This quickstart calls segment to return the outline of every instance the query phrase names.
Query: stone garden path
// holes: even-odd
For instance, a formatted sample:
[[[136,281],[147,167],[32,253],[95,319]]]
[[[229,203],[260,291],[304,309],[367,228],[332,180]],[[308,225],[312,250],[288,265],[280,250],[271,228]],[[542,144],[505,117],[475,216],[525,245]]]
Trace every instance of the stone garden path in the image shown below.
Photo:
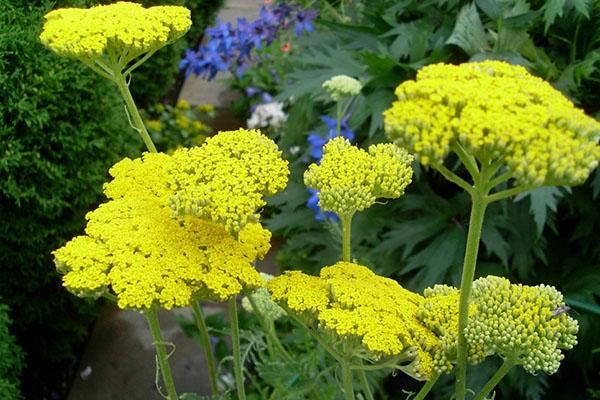
[[[138,313],[130,311],[122,311],[113,306],[107,306],[101,314],[94,328],[81,361],[80,367],[69,394],[68,400],[158,400],[162,399],[155,386],[155,371],[154,350],[151,337],[144,317]],[[205,365],[201,350],[195,342],[184,335],[175,319],[176,314],[192,317],[189,309],[180,309],[170,313],[163,312],[160,316],[161,327],[166,341],[175,343],[176,351],[170,359],[176,385],[180,393],[191,392],[202,394],[209,394],[209,386],[205,371]],[[228,107],[234,96],[219,79],[209,82],[190,76],[183,86],[180,97],[187,100],[192,104],[214,104],[220,115],[213,124],[215,131],[239,128],[240,121],[235,120],[228,111]],[[262,0],[227,0],[218,17],[225,22],[230,21],[235,22],[238,16],[244,16],[249,19],[257,17]],[[270,272],[275,268],[274,257],[272,253],[258,268]],[[204,311],[206,315],[218,312],[222,309],[219,305],[205,304]]]

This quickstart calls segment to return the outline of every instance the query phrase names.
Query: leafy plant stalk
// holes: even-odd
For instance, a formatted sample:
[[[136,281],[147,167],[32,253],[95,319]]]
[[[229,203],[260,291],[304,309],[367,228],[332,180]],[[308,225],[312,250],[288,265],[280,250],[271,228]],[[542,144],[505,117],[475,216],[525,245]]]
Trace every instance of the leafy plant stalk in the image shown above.
[[[355,397],[353,387],[353,381],[352,370],[350,367],[350,362],[347,360],[343,360],[345,361],[341,363],[342,371],[343,388],[344,394],[346,400],[355,400]]]
[[[199,331],[206,362],[209,376],[209,379],[212,395],[218,395],[217,376],[217,370],[210,339],[210,335],[205,321],[201,306],[198,302],[192,302],[192,311],[196,325]]]
[[[416,395],[413,400],[424,400],[427,395],[431,390],[433,388],[439,377],[439,375],[436,375],[432,377],[432,378],[425,382],[425,383],[418,393]]]
[[[371,391],[369,383],[364,369],[359,369],[357,371],[360,381],[362,387],[363,393],[367,400],[374,400],[374,397]]]
[[[148,133],[138,109],[132,96],[125,78],[121,73],[113,80],[117,85],[122,96],[125,102],[128,113],[131,117],[132,121],[131,122],[133,127],[138,133],[149,151],[156,154],[157,150]]]
[[[475,185],[471,195],[472,203],[468,234],[461,280],[459,307],[458,334],[457,357],[456,388],[456,400],[464,400],[466,395],[466,380],[467,360],[468,356],[467,351],[467,342],[464,335],[464,331],[468,323],[468,313],[469,303],[475,270],[484,216],[487,205],[484,193]]]
[[[351,262],[351,231],[352,215],[345,215],[340,217],[342,228],[342,260],[346,262]]]
[[[145,313],[151,333],[156,351],[156,355],[158,367],[162,375],[164,385],[167,391],[167,400],[178,400],[178,397],[168,360],[165,343],[160,328],[158,316],[158,312],[156,307],[151,307]]]
[[[235,297],[232,297],[229,301],[229,311],[231,323],[231,335],[233,351],[233,360],[234,372],[238,397],[239,400],[245,400],[246,398],[244,386],[243,368],[241,359],[240,336],[237,309],[237,301]]]
[[[511,358],[507,358],[496,372],[484,386],[478,394],[474,398],[474,400],[484,400],[486,397],[504,377],[510,370],[515,365],[515,361]]]

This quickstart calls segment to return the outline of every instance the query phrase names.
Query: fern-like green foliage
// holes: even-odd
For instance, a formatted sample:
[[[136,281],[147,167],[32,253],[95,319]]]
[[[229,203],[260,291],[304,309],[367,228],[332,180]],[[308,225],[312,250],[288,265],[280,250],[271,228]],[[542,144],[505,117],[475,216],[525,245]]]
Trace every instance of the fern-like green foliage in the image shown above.
[[[20,376],[23,365],[23,354],[10,330],[11,321],[8,316],[8,309],[4,304],[0,303],[0,392],[3,400],[17,400],[21,398],[20,393]]]
[[[286,241],[278,256],[282,265],[314,271],[339,255],[339,230],[335,224],[311,221],[311,211],[303,203],[308,197],[298,176],[307,167],[308,155],[306,133],[320,128],[319,114],[336,112],[318,85],[333,75],[344,73],[361,79],[365,87],[351,107],[350,125],[357,133],[357,143],[362,147],[384,140],[381,130],[381,111],[389,107],[394,97],[393,90],[401,81],[414,78],[416,71],[424,65],[439,62],[459,63],[471,60],[500,59],[524,65],[535,74],[549,81],[589,114],[600,116],[600,1],[484,0],[395,1],[380,0],[371,2],[358,1],[346,9],[346,20],[330,13],[315,34],[300,39],[302,48],[293,60],[279,99],[295,98],[288,113],[290,118],[280,144],[284,149],[301,148],[292,159],[292,173],[289,188],[272,199],[273,210],[267,224],[276,234],[285,235]],[[552,283],[562,290],[581,325],[580,342],[561,368],[561,373],[580,384],[568,385],[570,390],[581,389],[581,395],[570,393],[563,398],[587,397],[586,387],[593,389],[593,372],[600,364],[600,353],[591,353],[600,343],[598,331],[590,327],[600,322],[600,287],[597,283],[600,260],[600,237],[597,202],[600,195],[600,172],[596,171],[585,185],[571,189],[553,187],[543,188],[491,205],[486,214],[477,273],[509,276],[526,284]],[[419,289],[440,281],[456,285],[459,281],[468,222],[469,199],[433,171],[416,166],[415,179],[404,197],[375,206],[356,218],[353,225],[353,257],[383,274],[395,277],[413,289]],[[545,391],[558,395],[567,385],[555,378],[536,384],[516,376],[501,387],[502,398],[543,399]]]

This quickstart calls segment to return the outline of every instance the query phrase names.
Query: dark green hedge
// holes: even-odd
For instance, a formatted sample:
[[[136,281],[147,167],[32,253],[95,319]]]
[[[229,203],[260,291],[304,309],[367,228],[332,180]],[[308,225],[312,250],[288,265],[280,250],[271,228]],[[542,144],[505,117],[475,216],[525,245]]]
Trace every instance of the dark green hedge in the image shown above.
[[[61,0],[57,2],[24,0],[0,0],[0,218],[0,295],[10,307],[16,335],[27,355],[24,387],[38,394],[40,386],[52,386],[66,374],[49,365],[69,365],[87,335],[97,307],[94,303],[83,301],[66,292],[60,285],[60,277],[55,271],[50,252],[82,230],[86,213],[102,200],[101,188],[110,166],[124,156],[139,153],[141,143],[127,123],[122,102],[111,83],[97,76],[78,62],[59,58],[40,44],[38,38],[45,13],[54,7],[71,6],[87,6],[100,2],[92,0]],[[134,94],[140,104],[150,104],[162,98],[176,80],[181,53],[189,44],[185,39],[154,55],[147,67],[137,71],[133,81]],[[222,1],[185,1],[191,5],[196,26],[188,35],[195,40]],[[146,4],[171,4],[184,2],[149,0]]]
[[[11,308],[15,334],[29,356],[27,361],[33,368],[27,372],[33,382],[38,380],[37,372],[44,374],[49,362],[73,358],[73,349],[82,344],[94,315],[94,306],[76,298],[63,290],[49,253],[82,229],[84,214],[100,201],[102,183],[106,180],[108,167],[140,144],[132,129],[127,126],[123,107],[111,84],[96,76],[79,63],[59,58],[42,46],[38,40],[43,15],[48,10],[46,6],[27,1],[0,0],[0,128],[0,276],[0,295]]]
[[[0,393],[2,400],[17,400],[21,398],[19,389],[20,383],[20,374],[22,369],[23,355],[21,349],[17,344],[9,329],[11,322],[8,316],[8,309],[5,305],[0,303]]]

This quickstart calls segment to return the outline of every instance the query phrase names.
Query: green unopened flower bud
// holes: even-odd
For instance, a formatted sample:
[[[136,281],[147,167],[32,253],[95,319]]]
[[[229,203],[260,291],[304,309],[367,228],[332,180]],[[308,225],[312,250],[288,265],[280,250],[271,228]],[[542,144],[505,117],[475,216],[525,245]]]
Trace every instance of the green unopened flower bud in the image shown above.
[[[269,292],[264,288],[259,288],[250,295],[252,297],[252,301],[258,310],[259,313],[265,318],[269,320],[274,321],[286,315],[286,311],[273,301]],[[252,313],[256,312],[248,296],[242,298],[242,306],[247,312]],[[260,274],[265,284],[274,277],[265,273]]]
[[[346,75],[337,75],[324,82],[322,86],[330,95],[334,101],[338,102],[343,99],[349,97],[355,96],[359,94],[362,90],[362,86],[360,82],[353,78]]]

